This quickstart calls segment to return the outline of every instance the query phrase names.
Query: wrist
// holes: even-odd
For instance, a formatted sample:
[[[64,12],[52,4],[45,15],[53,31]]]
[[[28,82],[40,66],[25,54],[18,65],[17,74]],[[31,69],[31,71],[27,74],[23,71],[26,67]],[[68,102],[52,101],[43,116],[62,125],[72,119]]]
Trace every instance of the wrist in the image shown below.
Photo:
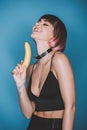
[[[25,85],[23,84],[21,85],[17,85],[17,89],[20,94],[25,87]]]

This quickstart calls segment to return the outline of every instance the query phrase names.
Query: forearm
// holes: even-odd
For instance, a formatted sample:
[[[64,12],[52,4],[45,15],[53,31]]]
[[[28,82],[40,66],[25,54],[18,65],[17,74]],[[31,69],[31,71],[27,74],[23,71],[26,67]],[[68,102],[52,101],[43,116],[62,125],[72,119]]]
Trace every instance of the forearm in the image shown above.
[[[74,117],[75,113],[75,107],[71,107],[73,108],[67,108],[65,109],[63,121],[62,130],[73,130]]]
[[[23,113],[26,118],[30,118],[33,112],[33,106],[31,101],[30,101],[28,96],[27,93],[25,86],[24,86],[20,89],[22,90],[18,92],[19,97],[19,101],[21,109]]]

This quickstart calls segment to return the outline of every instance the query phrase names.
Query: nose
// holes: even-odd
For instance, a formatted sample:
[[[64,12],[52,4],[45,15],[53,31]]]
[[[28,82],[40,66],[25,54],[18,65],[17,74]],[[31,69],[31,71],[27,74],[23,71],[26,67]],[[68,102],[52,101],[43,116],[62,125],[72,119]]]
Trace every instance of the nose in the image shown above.
[[[38,26],[39,28],[40,24],[39,21],[38,23],[37,21],[36,26]]]

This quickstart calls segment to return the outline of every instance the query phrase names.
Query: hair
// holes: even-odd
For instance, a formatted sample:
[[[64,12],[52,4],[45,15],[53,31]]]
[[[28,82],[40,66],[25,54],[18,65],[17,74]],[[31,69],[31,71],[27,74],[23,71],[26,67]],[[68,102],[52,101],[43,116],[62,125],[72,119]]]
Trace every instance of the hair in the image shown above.
[[[53,33],[54,37],[49,43],[49,45],[53,48],[51,49],[63,52],[65,48],[66,44],[67,35],[67,31],[65,25],[59,18],[55,16],[50,14],[46,14],[46,15],[41,16],[39,20],[38,21],[42,20],[40,19],[44,19],[48,22],[51,23],[54,28],[54,32]]]

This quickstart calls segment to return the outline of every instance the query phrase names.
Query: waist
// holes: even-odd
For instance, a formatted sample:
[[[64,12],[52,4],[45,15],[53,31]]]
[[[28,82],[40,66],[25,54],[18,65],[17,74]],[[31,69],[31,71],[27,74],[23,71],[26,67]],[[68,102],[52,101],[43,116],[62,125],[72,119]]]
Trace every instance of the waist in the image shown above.
[[[35,111],[34,114],[35,115],[39,117],[46,118],[63,118],[64,112],[64,110],[57,110],[55,111],[47,111],[39,112]]]
[[[35,110],[39,112],[45,111],[43,112],[50,111],[55,111],[60,110],[64,110],[64,106],[63,102],[60,98],[56,99],[58,98],[54,99],[44,99],[40,98],[36,100],[35,103],[35,107],[36,109]]]
[[[34,114],[33,113],[31,120],[29,124],[29,126],[27,130],[31,130],[29,129],[33,130],[31,129],[44,130],[62,130],[62,126],[63,118],[48,118],[40,117]]]

